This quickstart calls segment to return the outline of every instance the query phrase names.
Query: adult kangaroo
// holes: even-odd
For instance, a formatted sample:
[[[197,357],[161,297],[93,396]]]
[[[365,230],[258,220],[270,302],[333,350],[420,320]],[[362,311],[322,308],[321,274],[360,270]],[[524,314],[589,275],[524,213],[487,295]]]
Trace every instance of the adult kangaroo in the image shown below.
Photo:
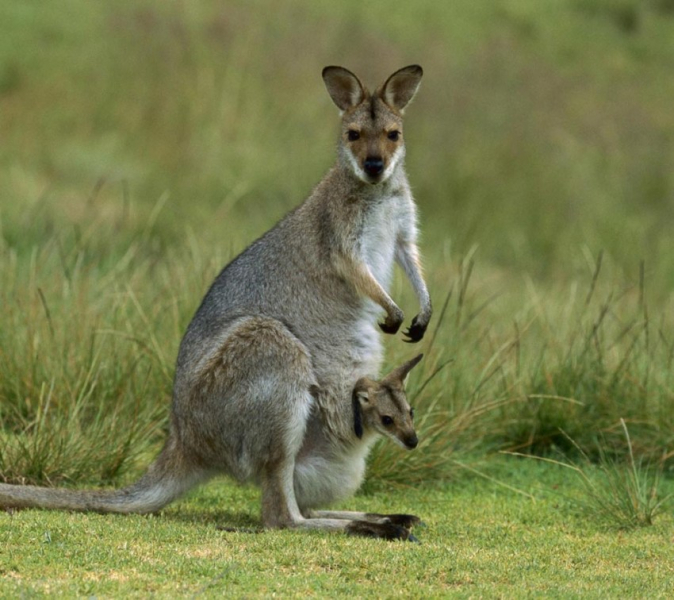
[[[417,247],[416,209],[404,169],[403,111],[418,89],[423,70],[415,64],[396,71],[373,93],[368,92],[354,74],[341,67],[325,67],[322,78],[332,99],[342,113],[337,161],[308,198],[227,265],[214,281],[193,318],[180,345],[175,377],[169,437],[160,455],[138,482],[120,491],[82,492],[25,486],[0,485],[0,506],[51,508],[123,513],[157,511],[195,485],[223,472],[240,481],[254,480],[262,487],[262,521],[266,527],[342,528],[333,519],[311,513],[314,508],[355,491],[361,481],[369,444],[361,444],[356,434],[357,410],[352,398],[358,382],[373,381],[381,370],[382,348],[376,317],[382,308],[386,312],[380,330],[394,335],[405,317],[388,292],[394,261],[402,267],[415,291],[422,308],[405,333],[408,342],[421,340],[433,313],[430,298],[422,275]],[[348,448],[356,476],[332,477],[329,462],[314,461],[311,468],[318,474],[325,467],[325,490],[317,493],[318,484],[304,485],[299,465],[313,453],[318,439],[328,438],[341,457]],[[400,527],[390,520],[369,529],[350,528],[352,532],[383,537],[407,537],[411,518]],[[406,369],[398,378],[396,406],[403,412],[409,408],[399,400]]]

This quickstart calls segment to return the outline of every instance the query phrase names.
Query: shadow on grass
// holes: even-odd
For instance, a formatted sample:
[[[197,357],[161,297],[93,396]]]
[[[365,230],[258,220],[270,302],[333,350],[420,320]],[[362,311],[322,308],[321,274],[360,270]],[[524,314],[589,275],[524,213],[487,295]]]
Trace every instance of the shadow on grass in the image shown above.
[[[214,525],[219,529],[226,531],[238,531],[255,532],[262,531],[261,522],[259,518],[254,516],[247,512],[241,511],[226,510],[190,509],[181,507],[174,509],[168,510],[162,513],[162,518],[173,521],[191,524],[206,525]]]

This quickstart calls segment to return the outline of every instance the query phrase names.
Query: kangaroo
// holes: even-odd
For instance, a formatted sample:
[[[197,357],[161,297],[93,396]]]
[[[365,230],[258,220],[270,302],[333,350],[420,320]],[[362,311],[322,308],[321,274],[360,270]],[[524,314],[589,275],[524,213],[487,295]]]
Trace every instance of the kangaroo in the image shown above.
[[[405,514],[388,515],[346,511],[313,510],[350,496],[360,487],[364,478],[366,458],[373,443],[380,436],[388,437],[407,450],[416,448],[418,440],[413,424],[414,412],[407,402],[404,385],[409,372],[422,359],[422,354],[390,372],[379,382],[365,376],[357,381],[350,394],[351,398],[333,403],[337,411],[330,413],[317,408],[308,415],[304,439],[295,459],[293,482],[297,504],[305,519],[297,525],[305,528],[337,530],[352,534],[393,539],[415,539],[408,530],[420,521],[417,516]],[[107,513],[150,512],[162,506],[161,500],[153,502],[146,493],[149,488],[162,488],[173,473],[180,470],[185,459],[169,445],[141,480],[126,489],[107,491],[83,491],[0,484],[0,506],[7,508],[35,507]],[[268,449],[272,430],[281,424],[265,421],[258,425],[257,437],[250,436],[249,428],[228,434],[227,454],[219,453],[219,457],[227,462],[227,471],[241,481],[265,477],[265,465],[250,458],[276,449]],[[226,402],[221,406],[212,408],[225,425],[236,420],[239,408],[235,402]],[[222,382],[230,389],[246,389],[246,367],[237,372],[241,379]]]
[[[0,485],[0,506],[45,506],[75,510],[104,510],[108,512],[155,512],[195,485],[223,471],[241,481],[256,480],[262,487],[262,523],[267,527],[338,527],[307,515],[312,503],[298,503],[295,486],[296,461],[317,428],[324,427],[337,437],[348,438],[351,434],[349,387],[364,377],[377,376],[382,362],[382,343],[376,326],[378,313],[383,309],[386,315],[378,328],[391,335],[398,331],[405,317],[388,292],[394,261],[403,268],[422,307],[405,332],[406,342],[421,341],[432,314],[431,301],[423,278],[417,246],[416,209],[404,168],[403,112],[419,87],[423,69],[415,65],[398,70],[371,94],[354,74],[341,67],[326,67],[322,74],[328,93],[342,114],[337,161],[307,199],[223,269],[205,296],[181,342],[176,366],[169,437],[161,453],[140,482],[93,505],[90,496],[79,496],[57,490]],[[388,537],[401,537],[390,530]]]

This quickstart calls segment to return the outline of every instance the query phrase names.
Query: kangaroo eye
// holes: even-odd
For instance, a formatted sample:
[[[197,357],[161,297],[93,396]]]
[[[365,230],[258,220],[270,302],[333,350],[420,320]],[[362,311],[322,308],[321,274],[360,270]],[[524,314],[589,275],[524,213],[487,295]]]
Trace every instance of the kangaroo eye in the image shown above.
[[[360,134],[358,131],[354,130],[348,130],[348,134],[347,134],[349,141],[355,141],[359,139],[360,138]]]
[[[395,130],[391,131],[390,131],[387,136],[388,138],[389,139],[393,141],[398,141],[400,133],[399,131]]]
[[[388,416],[382,416],[381,420],[383,425],[388,427],[389,426],[393,425],[394,421],[392,417]]]
[[[415,413],[414,408],[412,408],[411,407],[410,412],[410,416],[413,421]]]

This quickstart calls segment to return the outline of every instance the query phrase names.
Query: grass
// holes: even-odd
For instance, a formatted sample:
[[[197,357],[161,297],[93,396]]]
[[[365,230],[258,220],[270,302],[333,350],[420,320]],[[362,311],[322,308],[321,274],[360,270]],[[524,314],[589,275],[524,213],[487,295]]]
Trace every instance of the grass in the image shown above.
[[[582,508],[597,521],[603,522],[612,527],[625,530],[652,525],[656,516],[662,512],[673,495],[662,493],[662,462],[656,465],[635,458],[631,440],[625,421],[621,418],[621,424],[629,454],[627,464],[618,460],[608,452],[607,443],[597,444],[598,461],[593,461],[574,440],[566,436],[568,440],[578,451],[581,461],[567,462],[541,457],[535,457],[541,460],[567,468],[575,472],[582,484],[583,493],[575,499]]]
[[[463,474],[453,485],[381,491],[348,501],[349,508],[385,511],[413,511],[423,516],[427,526],[417,531],[422,543],[385,543],[336,535],[292,532],[232,533],[216,531],[216,525],[224,524],[246,527],[257,525],[258,492],[215,482],[155,517],[81,515],[23,511],[0,519],[0,567],[3,577],[2,596],[47,595],[126,597],[222,596],[379,596],[519,596],[526,595],[607,597],[617,595],[666,597],[672,593],[674,555],[670,541],[674,525],[670,514],[664,516],[652,527],[618,535],[600,526],[565,499],[545,491],[553,486],[579,492],[578,481],[571,473],[558,467],[509,458],[491,460],[488,473],[529,493],[529,497]]]
[[[500,449],[573,462],[580,449],[591,463],[578,466],[611,502],[627,492],[648,503],[654,484],[645,465],[658,465],[665,498],[674,468],[674,258],[670,233],[674,202],[674,114],[671,110],[674,12],[670,0],[456,1],[448,5],[417,0],[392,9],[381,1],[332,4],[281,0],[271,13],[263,2],[166,3],[155,0],[122,0],[108,5],[66,0],[56,9],[47,2],[0,4],[0,480],[21,483],[120,485],[136,478],[164,440],[175,356],[181,336],[210,282],[224,264],[309,193],[333,160],[337,117],[319,77],[325,64],[344,64],[372,84],[403,65],[418,62],[426,69],[422,90],[406,116],[407,164],[421,216],[426,273],[436,312],[408,390],[418,418],[420,448],[404,455],[389,443],[374,447],[365,495],[353,500],[354,506],[419,506],[432,523],[420,549],[286,533],[228,537],[212,531],[221,517],[249,524],[256,492],[212,486],[157,519],[66,516],[27,512],[0,519],[11,553],[0,546],[10,596],[21,592],[86,594],[201,592],[214,595],[225,586],[242,585],[242,593],[291,592],[294,588],[335,593],[376,593],[382,583],[403,594],[515,595],[545,593],[545,580],[554,581],[558,595],[627,589],[669,596],[667,535],[671,537],[671,515],[662,513],[646,531],[617,534],[601,530],[599,505],[578,517],[572,500],[514,494],[510,488],[529,490],[538,476],[593,496],[545,467],[488,459],[483,479],[466,479],[464,465]],[[391,292],[411,320],[417,308],[407,283],[397,276]],[[387,364],[398,364],[411,356],[399,337],[386,339]],[[261,588],[259,573],[274,568],[286,575]],[[54,570],[40,572],[37,564],[48,555]],[[72,575],[63,571],[65,559],[79,561]],[[291,539],[294,553],[276,552]],[[217,513],[219,501],[235,512]]]

